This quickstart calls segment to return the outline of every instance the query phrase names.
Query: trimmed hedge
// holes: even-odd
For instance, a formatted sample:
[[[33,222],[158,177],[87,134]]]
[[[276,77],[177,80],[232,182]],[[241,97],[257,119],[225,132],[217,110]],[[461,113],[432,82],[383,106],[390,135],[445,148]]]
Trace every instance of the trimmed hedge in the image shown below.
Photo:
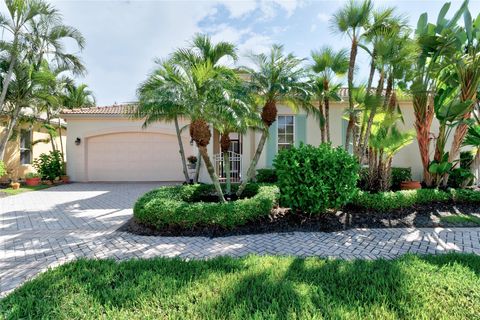
[[[302,144],[298,148],[294,147],[279,152],[274,160],[274,165],[278,178],[277,184],[281,192],[280,204],[311,214],[322,214],[326,209],[339,208],[348,203],[358,191],[356,187],[360,168],[357,159],[340,147],[334,148],[329,144],[322,144],[318,147]]]
[[[377,211],[385,211],[403,208],[421,204],[440,202],[448,202],[450,201],[459,202],[480,203],[480,192],[467,189],[450,189],[446,191],[434,189],[421,189],[417,190],[409,190],[393,192],[382,192],[378,193],[360,192],[358,194],[351,203],[356,206],[362,208]]]
[[[279,189],[275,186],[269,185],[249,184],[243,193],[244,198],[224,203],[199,201],[206,195],[215,195],[213,185],[198,185],[172,186],[167,186],[148,192],[137,200],[134,207],[134,217],[141,223],[158,229],[169,226],[175,226],[187,228],[198,226],[218,226],[226,228],[231,228],[241,225],[258,218],[268,216],[274,206],[278,203]],[[235,191],[238,186],[234,185],[231,191]]]
[[[259,183],[276,183],[278,180],[275,169],[265,168],[263,169],[257,169],[256,180]]]

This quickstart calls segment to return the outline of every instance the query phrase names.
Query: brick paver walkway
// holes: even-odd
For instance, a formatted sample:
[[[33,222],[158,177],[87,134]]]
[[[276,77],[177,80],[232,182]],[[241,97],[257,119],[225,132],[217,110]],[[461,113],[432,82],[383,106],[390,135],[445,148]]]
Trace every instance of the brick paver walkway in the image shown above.
[[[359,258],[367,259],[392,258],[407,253],[439,253],[451,251],[468,252],[480,254],[480,228],[429,229],[358,229],[332,233],[314,232],[275,233],[271,234],[236,236],[219,238],[191,237],[147,237],[114,231],[131,216],[133,203],[138,196],[158,185],[151,183],[137,184],[72,184],[0,199],[0,297],[35,275],[49,268],[80,257],[125,259],[136,258],[148,258],[157,256],[178,257],[192,259],[213,257],[222,255],[243,256],[249,253],[331,257],[348,259]]]

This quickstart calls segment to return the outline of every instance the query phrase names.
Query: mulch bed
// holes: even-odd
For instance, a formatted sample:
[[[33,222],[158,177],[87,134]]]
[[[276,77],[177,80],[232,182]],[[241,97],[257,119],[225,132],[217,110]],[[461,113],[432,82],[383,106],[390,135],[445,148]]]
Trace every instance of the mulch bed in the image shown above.
[[[479,225],[472,223],[448,223],[440,221],[440,217],[460,213],[480,217],[480,207],[476,204],[433,203],[428,205],[421,205],[389,212],[374,212],[352,207],[347,207],[342,211],[330,212],[322,215],[310,216],[299,213],[294,214],[290,210],[281,208],[272,210],[270,217],[256,220],[232,229],[228,229],[212,226],[201,226],[189,229],[176,226],[169,227],[159,230],[148,227],[139,223],[133,218],[120,227],[118,231],[125,231],[139,235],[164,236],[196,236],[215,237],[250,234],[303,231],[308,232],[319,231],[328,232],[345,230],[355,228],[376,228],[437,227],[474,227]]]

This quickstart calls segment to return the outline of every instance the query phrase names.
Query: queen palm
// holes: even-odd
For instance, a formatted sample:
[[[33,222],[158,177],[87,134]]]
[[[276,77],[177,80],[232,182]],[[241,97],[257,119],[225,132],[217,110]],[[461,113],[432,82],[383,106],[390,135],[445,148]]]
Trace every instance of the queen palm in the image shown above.
[[[147,127],[153,123],[161,121],[168,122],[174,122],[179,147],[179,151],[186,184],[190,182],[186,162],[185,154],[178,119],[186,115],[186,104],[184,91],[186,87],[184,75],[181,72],[171,61],[165,61],[157,61],[158,68],[140,85],[137,91],[138,97],[138,105],[133,114],[133,118],[144,119],[143,128]]]
[[[317,51],[313,51],[311,55],[313,62],[312,70],[320,76],[315,81],[315,86],[317,94],[319,97],[319,106],[321,118],[324,118],[323,125],[321,127],[322,142],[330,142],[329,107],[331,97],[338,101],[339,99],[338,93],[339,86],[335,85],[331,88],[331,83],[334,77],[343,76],[348,70],[349,66],[348,51],[343,49],[336,52],[330,47],[326,46]]]
[[[273,45],[268,54],[255,54],[251,56],[251,60],[255,65],[256,69],[248,68],[244,68],[250,77],[249,84],[258,104],[263,106],[260,113],[263,124],[261,137],[254,155],[246,174],[237,192],[237,196],[241,195],[247,184],[254,175],[256,166],[268,136],[269,128],[276,120],[277,116],[277,102],[284,102],[296,112],[301,105],[311,109],[308,101],[310,92],[305,81],[305,70],[302,66],[303,59],[299,59],[292,54],[285,54],[281,45]]]
[[[208,154],[207,146],[211,140],[210,122],[214,119],[225,121],[235,118],[234,104],[232,104],[232,100],[237,98],[233,91],[229,91],[230,84],[238,77],[233,70],[221,64],[220,61],[230,58],[236,59],[235,46],[226,42],[212,43],[209,37],[204,35],[196,35],[189,48],[177,50],[173,55],[172,59],[183,75],[183,95],[188,115],[191,121],[189,128],[191,138],[196,144],[221,202],[225,200],[215,169]]]
[[[73,41],[79,48],[83,50],[85,40],[76,29],[62,24],[62,20],[59,12],[41,0],[6,0],[9,17],[0,16],[0,27],[11,33],[13,38],[11,42],[0,42],[4,57],[8,62],[8,67],[5,71],[2,84],[2,90],[0,94],[0,111],[5,112],[7,93],[17,64],[30,64],[34,71],[38,71],[44,59],[57,68],[67,69],[79,74],[84,71],[84,67],[76,54],[68,53],[65,49],[63,41],[68,39]],[[6,144],[11,135],[14,125],[10,125],[17,122],[23,106],[10,104],[8,108],[15,108],[14,112],[10,112],[9,123],[6,127],[5,138],[0,141],[0,160],[4,156]]]
[[[354,131],[356,119],[355,120],[356,114],[354,110],[355,105],[353,100],[352,93],[354,86],[353,82],[355,66],[359,42],[360,42],[363,30],[368,26],[370,18],[370,14],[373,8],[372,2],[368,0],[358,3],[354,0],[350,0],[347,4],[333,15],[332,22],[332,28],[339,33],[347,35],[351,41],[349,64],[347,79],[348,83],[349,101],[349,108],[348,112],[349,116],[349,120],[346,134],[345,149],[347,150],[350,143],[350,139],[354,139]]]

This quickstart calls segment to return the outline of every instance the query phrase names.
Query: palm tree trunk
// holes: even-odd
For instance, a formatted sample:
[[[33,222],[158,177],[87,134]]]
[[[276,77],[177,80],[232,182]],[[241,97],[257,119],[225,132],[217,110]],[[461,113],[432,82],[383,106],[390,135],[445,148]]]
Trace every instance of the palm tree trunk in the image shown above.
[[[179,146],[179,151],[181,158],[184,176],[185,177],[185,181],[187,184],[190,183],[190,179],[188,173],[184,149],[182,140],[178,121],[178,118],[175,114],[174,120],[176,133]]]
[[[0,142],[0,160],[3,160],[5,155],[7,143],[18,120],[19,112],[20,114],[21,107],[17,106],[15,111],[14,109],[14,111],[13,115],[4,131],[4,135],[1,137]]]
[[[214,166],[210,160],[206,146],[198,146],[198,148],[203,159],[208,172],[217,193],[220,202],[226,202],[221,187],[218,176],[215,172]]]
[[[355,62],[357,54],[358,45],[356,37],[355,38],[355,34],[352,39],[351,49],[350,53],[350,57],[348,73],[348,91],[349,109],[350,113],[349,118],[349,122],[347,128],[345,146],[345,151],[349,149],[350,138],[352,138],[352,143],[355,138],[353,134],[355,123],[355,117],[353,111],[354,107],[353,94],[352,95],[353,87],[353,79],[355,66]]]
[[[47,106],[46,113],[47,114],[47,118],[46,120],[49,127],[48,128],[48,133],[49,135],[52,148],[52,151],[56,152],[57,150],[55,142],[55,138],[52,131],[53,127],[51,124],[50,118],[51,118],[48,104]]]
[[[367,94],[370,94],[371,87],[372,85],[373,79],[375,72],[375,63],[376,51],[374,47],[372,54],[372,58],[371,60],[369,76],[367,84]]]
[[[229,151],[224,151],[223,154],[224,167],[225,171],[226,179],[226,194],[231,194],[231,168],[230,164]]]
[[[195,184],[198,183],[199,177],[201,166],[201,160],[202,160],[201,156],[200,151],[198,151],[197,160],[195,171],[194,181],[193,181]]]
[[[4,101],[5,103],[6,96],[8,89],[13,73],[14,68],[16,61],[16,57],[12,52],[12,57],[10,63],[7,73],[3,81],[2,87],[2,91],[0,97],[0,111],[3,111]],[[16,47],[15,42],[16,44],[16,39],[14,42],[14,48]]]
[[[61,121],[59,117],[58,119],[58,126],[59,136],[61,152],[62,162],[65,163],[65,159],[63,143],[62,136],[62,130]]]
[[[331,142],[330,134],[329,117],[329,99],[327,94],[324,98],[324,106],[325,128],[326,140],[327,142]],[[329,83],[325,78],[323,83],[325,92],[326,91],[327,93],[329,89]]]
[[[265,128],[262,132],[262,134],[259,142],[254,156],[247,171],[246,177],[243,179],[236,193],[238,197],[240,197],[246,187],[247,183],[251,180],[255,173],[257,164],[260,156],[264,147],[266,140],[268,136],[268,128]]]
[[[430,149],[430,129],[433,118],[434,111],[433,108],[433,98],[427,93],[419,93],[413,95],[413,102],[415,113],[415,128],[423,169],[423,180],[427,186],[432,186],[432,176],[429,171],[430,157],[429,153]]]
[[[475,172],[479,169],[480,163],[480,147],[477,151],[475,156],[473,160],[470,165],[470,172],[475,175],[475,181],[477,185],[480,183],[480,178],[478,172]]]
[[[321,139],[321,143],[323,143],[325,142],[326,134],[326,119],[321,99],[319,99],[319,103],[320,121],[320,129]]]

